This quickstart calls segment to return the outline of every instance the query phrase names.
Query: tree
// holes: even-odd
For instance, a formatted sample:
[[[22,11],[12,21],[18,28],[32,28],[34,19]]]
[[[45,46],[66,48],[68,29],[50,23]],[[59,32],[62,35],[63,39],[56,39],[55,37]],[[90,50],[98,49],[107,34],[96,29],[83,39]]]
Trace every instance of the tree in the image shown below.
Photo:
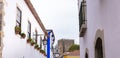
[[[80,49],[79,45],[75,44],[74,44],[69,48],[69,52],[76,51],[74,50],[79,50]]]

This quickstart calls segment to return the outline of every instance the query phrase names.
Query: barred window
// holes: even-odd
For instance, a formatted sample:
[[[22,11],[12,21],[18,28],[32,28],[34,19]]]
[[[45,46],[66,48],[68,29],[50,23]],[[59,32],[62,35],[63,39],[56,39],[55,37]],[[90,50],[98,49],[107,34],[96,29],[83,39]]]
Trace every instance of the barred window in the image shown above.
[[[3,2],[0,2],[0,9],[4,8],[3,7]]]
[[[21,27],[21,20],[22,14],[21,10],[17,7],[17,19],[16,20],[17,26]]]
[[[1,32],[0,34],[0,47],[1,45],[1,38],[2,40]]]
[[[31,38],[31,24],[28,20],[28,38]]]
[[[35,32],[35,40],[37,44],[37,37],[38,33],[36,29]]]
[[[0,32],[2,29],[2,14],[0,14]]]
[[[0,13],[0,47],[1,45],[2,33],[1,34],[2,28],[2,21],[3,23],[2,18],[2,13]],[[3,5],[2,1],[1,3],[0,1],[0,11],[2,11]]]

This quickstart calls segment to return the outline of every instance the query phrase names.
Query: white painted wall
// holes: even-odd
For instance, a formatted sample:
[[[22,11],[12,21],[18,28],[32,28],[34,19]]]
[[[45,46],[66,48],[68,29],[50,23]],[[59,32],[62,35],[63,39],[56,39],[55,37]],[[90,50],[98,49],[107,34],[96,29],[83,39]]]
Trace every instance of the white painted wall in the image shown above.
[[[42,30],[39,26],[37,22],[32,14],[24,1],[25,0],[6,0],[4,7],[5,12],[4,21],[5,24],[3,28],[4,33],[3,44],[4,45],[3,48],[2,54],[2,58],[47,58],[42,54],[38,52],[40,51],[35,50],[33,46],[29,46],[31,45],[26,43],[27,37],[27,31],[28,21],[29,21],[31,22],[32,30],[31,29],[32,35],[31,33],[32,38],[34,38],[33,33],[35,33],[35,30],[36,28],[39,34],[44,34]],[[14,29],[14,28],[16,25],[16,15],[17,7],[19,7],[21,9],[22,13],[22,27],[21,25],[22,29],[22,33],[23,31],[26,35],[26,38],[25,39],[21,39],[20,35],[16,35]],[[40,41],[40,40],[38,36],[38,41]]]
[[[105,44],[104,43],[105,47],[105,58],[120,58],[119,53],[120,55],[120,45],[119,47],[120,41],[120,18],[119,14],[120,16],[120,10],[119,12],[120,8],[119,6],[120,2],[119,4],[120,1],[118,0],[86,0],[87,4],[87,31],[84,37],[82,38],[80,38],[80,58],[85,58],[86,47],[88,50],[88,52],[89,58],[95,58],[94,55],[94,50],[95,34],[98,28],[99,29],[104,30],[104,38],[103,40],[105,41],[103,41]]]

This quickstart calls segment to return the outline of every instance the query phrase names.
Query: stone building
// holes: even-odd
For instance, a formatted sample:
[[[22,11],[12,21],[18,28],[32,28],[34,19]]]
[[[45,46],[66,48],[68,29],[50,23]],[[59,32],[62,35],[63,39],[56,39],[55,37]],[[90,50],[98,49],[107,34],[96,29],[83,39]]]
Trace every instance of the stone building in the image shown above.
[[[58,43],[59,53],[62,54],[63,54],[63,53],[68,51],[70,47],[74,44],[74,40],[70,39],[61,39],[57,41],[59,42]]]

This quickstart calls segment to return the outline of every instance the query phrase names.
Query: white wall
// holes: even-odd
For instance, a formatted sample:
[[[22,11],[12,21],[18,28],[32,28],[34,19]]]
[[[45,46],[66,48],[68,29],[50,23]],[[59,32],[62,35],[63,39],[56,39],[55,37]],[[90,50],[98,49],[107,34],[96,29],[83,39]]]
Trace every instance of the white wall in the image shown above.
[[[120,31],[119,32],[120,28],[120,23],[119,25],[120,21],[120,13],[119,9],[120,11],[119,3],[120,1],[118,0],[113,1],[115,0],[88,0],[86,1],[87,3],[87,31],[85,35],[85,37],[81,38],[80,39],[80,56],[81,58],[85,58],[86,47],[88,50],[88,52],[89,58],[95,58],[94,55],[94,49],[95,43],[94,45],[95,39],[95,34],[98,29],[104,30],[104,37],[103,41],[105,46],[104,49],[105,47],[105,58],[120,58],[119,53],[120,55],[120,45],[119,47],[120,41],[120,35],[119,37]]]
[[[2,57],[5,58],[24,58],[22,57],[27,58],[47,58],[42,54],[38,52],[40,51],[35,50],[33,46],[29,46],[31,45],[26,43],[27,37],[27,31],[28,21],[32,22],[31,23],[32,28],[31,33],[32,33],[31,35],[33,39],[33,33],[35,33],[35,30],[36,28],[39,34],[44,34],[43,31],[42,31],[34,17],[25,3],[24,0],[6,0],[4,7],[5,12],[4,21],[5,24],[3,29],[4,33],[3,43],[4,47],[3,45]],[[25,39],[21,39],[20,35],[16,35],[14,29],[14,28],[16,25],[16,15],[17,7],[19,7],[21,9],[22,13],[22,27],[21,25],[22,29],[22,33],[23,31],[26,35],[26,38]],[[38,41],[40,40],[38,36]]]

